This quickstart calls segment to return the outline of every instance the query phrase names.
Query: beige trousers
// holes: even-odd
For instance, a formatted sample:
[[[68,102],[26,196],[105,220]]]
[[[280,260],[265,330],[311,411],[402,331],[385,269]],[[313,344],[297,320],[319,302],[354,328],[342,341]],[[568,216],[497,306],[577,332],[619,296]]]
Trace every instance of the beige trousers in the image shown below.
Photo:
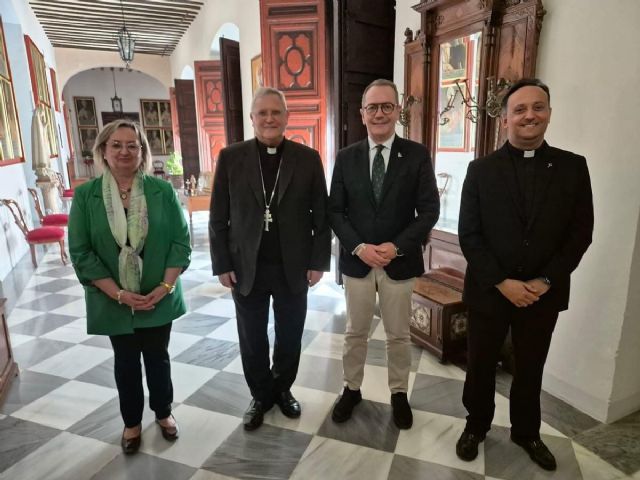
[[[399,281],[389,278],[383,268],[373,268],[365,278],[356,278],[342,275],[346,294],[347,322],[343,352],[344,381],[350,390],[359,390],[363,380],[369,333],[374,313],[377,291],[383,324],[386,334],[386,346],[388,369],[388,382],[391,393],[407,392],[411,362],[409,325],[411,313],[411,297],[416,278]]]

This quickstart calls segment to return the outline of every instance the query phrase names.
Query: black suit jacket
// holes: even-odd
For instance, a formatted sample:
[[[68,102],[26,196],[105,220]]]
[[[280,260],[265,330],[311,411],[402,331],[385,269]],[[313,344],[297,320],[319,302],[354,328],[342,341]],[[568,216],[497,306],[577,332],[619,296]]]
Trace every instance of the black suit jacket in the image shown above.
[[[428,151],[425,146],[396,136],[391,149],[388,166],[384,179],[381,203],[377,206],[373,193],[370,171],[369,147],[367,139],[340,150],[337,156],[332,179],[329,203],[329,212],[331,226],[341,242],[340,268],[345,275],[358,278],[365,277],[371,269],[351,252],[361,243],[379,244],[392,241],[404,254],[391,261],[384,269],[391,279],[402,280],[421,275],[424,271],[424,266],[421,247],[439,216],[439,198],[433,169]]]
[[[209,231],[213,273],[217,275],[231,271],[235,272],[237,280],[236,290],[246,296],[254,286],[258,252],[264,227],[263,218],[265,206],[259,167],[259,155],[256,140],[252,139],[231,145],[220,152],[214,179],[210,213]],[[277,187],[278,214],[276,220],[278,224],[281,251],[286,278],[292,291],[299,292],[308,287],[306,270],[328,271],[330,264],[330,231],[327,218],[327,192],[323,166],[317,151],[295,142],[284,140],[281,162],[281,169]]]
[[[518,192],[517,181],[512,159],[507,145],[487,156],[471,162],[463,185],[459,224],[460,245],[468,263],[463,299],[469,307],[491,314],[506,313],[516,308],[494,286],[507,278],[526,280],[547,276],[551,282],[551,288],[539,301],[526,309],[535,312],[558,312],[568,308],[571,272],[576,268],[592,240],[593,222],[593,207],[589,171],[584,157],[545,145],[542,158],[535,160],[535,189],[532,213],[526,221]]]

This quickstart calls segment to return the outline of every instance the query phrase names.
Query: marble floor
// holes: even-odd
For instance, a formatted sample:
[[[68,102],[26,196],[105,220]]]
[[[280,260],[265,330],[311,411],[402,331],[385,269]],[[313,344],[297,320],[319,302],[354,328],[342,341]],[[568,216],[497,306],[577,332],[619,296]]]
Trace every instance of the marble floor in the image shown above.
[[[393,424],[386,381],[384,332],[378,318],[372,327],[361,403],[349,423],[333,424],[329,413],[341,390],[341,350],[345,319],[344,295],[329,273],[310,293],[299,374],[293,392],[304,408],[300,419],[286,419],[276,407],[267,414],[263,427],[253,432],[244,432],[240,418],[250,399],[241,369],[233,303],[229,291],[212,278],[206,235],[207,213],[194,213],[194,246],[192,265],[182,278],[190,312],[174,323],[170,347],[175,395],[174,413],[181,426],[181,437],[174,445],[164,441],[149,409],[144,414],[142,451],[131,457],[123,456],[119,444],[122,427],[112,369],[113,357],[107,337],[86,335],[83,292],[70,266],[62,266],[55,248],[43,256],[36,272],[23,262],[3,284],[4,294],[10,296],[8,321],[14,353],[21,369],[0,409],[0,479],[80,480],[85,479],[179,479],[206,480],[239,479],[465,479],[522,480],[551,478],[577,480],[640,479],[640,412],[611,425],[604,425],[543,392],[543,438],[559,460],[557,472],[547,472],[534,465],[520,448],[509,442],[508,375],[499,372],[494,425],[475,462],[461,462],[455,455],[455,442],[463,429],[465,412],[460,400],[465,371],[453,365],[442,365],[428,353],[414,346],[409,395],[414,411],[413,429],[400,431]]]

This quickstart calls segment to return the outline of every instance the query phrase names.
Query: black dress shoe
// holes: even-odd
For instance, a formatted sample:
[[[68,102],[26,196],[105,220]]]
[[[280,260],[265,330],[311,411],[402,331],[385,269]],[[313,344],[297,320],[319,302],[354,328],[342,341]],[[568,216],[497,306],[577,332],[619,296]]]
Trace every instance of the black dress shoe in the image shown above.
[[[362,396],[360,390],[351,390],[345,386],[342,395],[332,411],[332,420],[337,423],[342,423],[349,419],[355,406],[362,400]]]
[[[464,431],[460,437],[456,444],[456,453],[459,458],[465,461],[472,461],[476,459],[478,455],[478,445],[485,439],[485,435],[480,435]]]
[[[175,426],[173,427],[166,427],[162,426],[157,418],[156,422],[159,426],[161,430],[162,435],[165,440],[173,442],[179,438],[179,427],[173,415],[169,415],[174,418]]]
[[[394,422],[399,429],[408,429],[412,427],[413,417],[412,412],[405,392],[398,392],[391,395],[391,403]]]
[[[511,440],[525,450],[533,461],[545,470],[552,471],[556,470],[557,466],[555,458],[541,439],[523,439],[513,435],[511,435]]]
[[[301,407],[299,403],[293,396],[289,390],[288,391],[276,393],[275,398],[275,402],[280,408],[280,409],[284,415],[290,418],[296,418],[300,417],[301,413]]]
[[[244,429],[248,431],[254,430],[261,426],[263,422],[265,413],[272,408],[273,404],[266,404],[253,398],[250,404],[243,417]]]
[[[124,434],[124,429],[123,434],[121,440],[121,446],[124,453],[128,455],[136,453],[138,451],[141,444],[141,433],[137,436],[129,439],[125,439]]]

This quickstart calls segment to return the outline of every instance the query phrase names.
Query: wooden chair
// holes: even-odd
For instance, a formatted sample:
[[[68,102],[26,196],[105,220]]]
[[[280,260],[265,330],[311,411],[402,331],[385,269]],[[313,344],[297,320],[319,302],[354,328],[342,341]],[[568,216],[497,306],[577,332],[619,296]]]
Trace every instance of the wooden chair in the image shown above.
[[[73,198],[74,191],[72,188],[66,189],[64,185],[64,180],[63,175],[59,172],[55,172],[58,178],[59,183],[58,186],[61,198],[64,200],[69,200]]]
[[[37,190],[33,188],[27,188],[35,204],[35,208],[42,226],[66,227],[68,223],[69,216],[68,214],[60,213],[44,215],[40,202],[38,195]]]
[[[27,226],[22,212],[17,202],[11,199],[0,199],[0,202],[10,210],[14,218],[16,224],[22,232],[30,248],[32,261],[35,268],[37,268],[35,246],[41,244],[58,243],[60,247],[60,254],[63,265],[66,265],[67,259],[64,244],[65,231],[60,227],[48,226],[37,228],[30,230]]]

